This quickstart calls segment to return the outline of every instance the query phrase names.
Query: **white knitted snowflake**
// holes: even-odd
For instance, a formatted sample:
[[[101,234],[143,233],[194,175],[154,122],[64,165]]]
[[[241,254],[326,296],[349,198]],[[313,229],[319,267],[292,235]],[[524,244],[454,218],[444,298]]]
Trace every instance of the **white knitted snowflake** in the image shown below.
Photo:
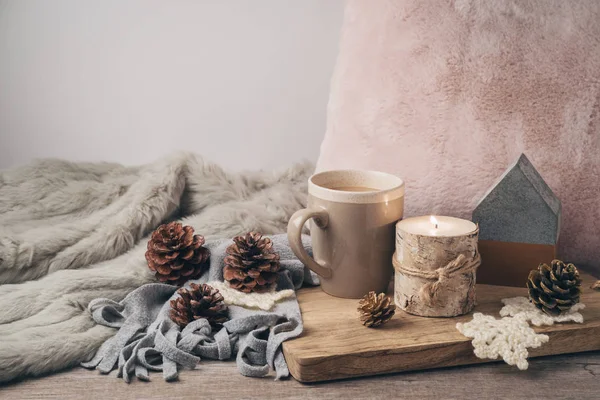
[[[224,282],[215,281],[207,283],[219,290],[224,299],[224,303],[230,305],[236,305],[244,307],[255,308],[267,311],[272,309],[275,305],[277,303],[285,299],[296,296],[294,290],[289,289],[277,291],[274,288],[270,291],[263,293],[244,293],[230,287],[228,283]]]
[[[582,304],[577,304],[564,314],[553,317],[545,314],[530,303],[526,297],[516,297],[501,300],[504,305],[500,312],[502,319],[497,319],[492,316],[475,313],[472,320],[466,323],[459,323],[455,326],[465,336],[473,339],[474,354],[480,359],[496,359],[501,356],[508,365],[516,365],[519,369],[524,370],[528,368],[528,349],[540,347],[544,343],[548,342],[549,338],[546,334],[538,334],[530,327],[529,322],[536,326],[549,325],[559,322],[572,322],[583,323],[583,316],[578,311],[586,307]]]
[[[500,315],[503,317],[513,317],[517,315],[523,316],[526,320],[531,322],[534,326],[551,325],[555,323],[566,322],[570,322],[583,323],[583,315],[577,311],[584,309],[585,305],[581,303],[576,304],[568,311],[558,316],[550,316],[544,313],[533,305],[527,297],[515,297],[500,300],[505,305],[500,311]]]
[[[465,323],[457,323],[456,328],[464,335],[473,339],[474,354],[480,359],[496,359],[501,356],[508,365],[516,365],[519,369],[524,370],[528,368],[528,348],[536,348],[549,341],[549,336],[542,334],[537,334],[529,325],[526,319],[520,316],[497,319],[491,316],[480,313],[474,313],[472,321]]]

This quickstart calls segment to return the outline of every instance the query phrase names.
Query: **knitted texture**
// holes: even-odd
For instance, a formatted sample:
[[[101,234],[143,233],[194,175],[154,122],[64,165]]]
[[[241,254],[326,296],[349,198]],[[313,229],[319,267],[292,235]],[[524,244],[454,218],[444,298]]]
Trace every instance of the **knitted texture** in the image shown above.
[[[456,328],[465,336],[473,339],[472,343],[475,355],[482,359],[496,359],[500,356],[508,365],[515,365],[521,370],[526,370],[528,366],[528,348],[538,348],[543,344],[548,342],[549,336],[537,333],[530,327],[529,322],[536,326],[549,325],[559,322],[572,322],[583,323],[583,316],[578,311],[586,307],[582,304],[578,304],[566,313],[558,316],[549,316],[537,308],[525,297],[501,299],[504,306],[500,311],[502,318],[498,319],[481,313],[474,313],[472,321],[465,323],[457,323]]]
[[[206,319],[196,319],[182,329],[170,317],[170,300],[177,298],[176,287],[164,284],[152,283],[143,286],[131,293],[120,303],[104,298],[93,300],[88,307],[96,323],[120,329],[115,336],[104,343],[93,358],[81,365],[107,373],[116,368],[120,377],[129,383],[134,376],[142,380],[149,380],[149,370],[162,371],[165,380],[170,381],[177,379],[179,367],[194,368],[202,358],[227,360],[235,357],[241,375],[258,377],[267,375],[272,368],[276,371],[276,379],[287,377],[289,373],[281,348],[281,342],[299,335],[303,329],[299,306],[295,297],[282,298],[270,312],[234,305],[228,307],[229,320],[219,329],[214,329]],[[277,291],[294,291],[304,283],[317,284],[318,280],[293,254],[288,244],[286,235],[276,235],[272,238],[274,249],[281,257],[281,270],[278,274]],[[223,260],[231,240],[218,240],[206,243],[211,252],[210,270],[197,280],[188,283],[183,287],[189,287],[190,283],[223,282]],[[304,236],[305,247],[310,251],[309,238]]]
[[[542,334],[538,334],[532,329],[524,318],[520,317],[497,319],[491,316],[480,313],[474,313],[472,321],[465,323],[457,323],[456,328],[464,335],[473,339],[472,342],[475,356],[482,359],[496,359],[500,356],[508,365],[515,365],[521,370],[526,370],[528,367],[527,356],[528,358],[528,348],[535,348],[539,347],[544,343],[548,342],[549,336]]]
[[[274,288],[268,292],[260,293],[253,292],[249,293],[244,293],[230,287],[228,283],[216,281],[209,282],[210,285],[219,290],[223,297],[223,302],[228,305],[236,305],[248,308],[254,308],[269,311],[275,306],[275,304],[285,299],[290,298],[295,296],[295,292],[291,289],[281,290],[276,290]]]
[[[584,323],[583,315],[578,311],[585,308],[585,304],[579,303],[575,305],[565,313],[555,316],[550,316],[539,309],[525,297],[516,297],[512,298],[502,299],[504,306],[499,313],[503,317],[509,317],[520,316],[536,326],[551,325],[555,323],[569,322]]]

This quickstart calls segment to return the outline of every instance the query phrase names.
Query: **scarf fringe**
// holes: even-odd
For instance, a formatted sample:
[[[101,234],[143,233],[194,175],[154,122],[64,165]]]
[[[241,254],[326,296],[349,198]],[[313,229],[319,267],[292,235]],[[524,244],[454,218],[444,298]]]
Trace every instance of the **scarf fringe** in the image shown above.
[[[106,374],[117,368],[117,376],[129,383],[134,376],[143,381],[150,381],[149,371],[162,371],[165,381],[177,380],[179,367],[194,369],[203,358],[215,360],[230,360],[235,354],[239,371],[243,376],[258,377],[266,376],[272,368],[276,373],[276,380],[290,376],[281,348],[282,341],[298,336],[302,331],[302,321],[275,314],[245,317],[241,320],[228,321],[215,334],[206,319],[195,320],[182,329],[168,318],[156,324],[144,326],[130,318],[126,319],[122,314],[123,306],[109,299],[99,299],[90,304],[90,310],[95,321],[102,325],[120,328],[116,335],[105,342],[90,361],[81,363],[82,367],[98,370]],[[249,325],[254,329],[248,330]]]

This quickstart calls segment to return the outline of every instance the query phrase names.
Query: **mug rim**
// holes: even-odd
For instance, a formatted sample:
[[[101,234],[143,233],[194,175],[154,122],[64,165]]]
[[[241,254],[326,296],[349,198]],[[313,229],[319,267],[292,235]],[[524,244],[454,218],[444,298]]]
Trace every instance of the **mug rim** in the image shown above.
[[[369,203],[384,202],[397,199],[404,196],[405,186],[404,180],[395,175],[389,173],[373,170],[345,169],[319,171],[308,178],[308,193],[320,199],[345,203]],[[340,190],[329,188],[318,183],[314,180],[331,175],[337,175],[350,180],[354,179],[359,180],[371,179],[379,183],[387,180],[390,184],[382,183],[383,188],[371,191],[357,192]],[[352,186],[353,184],[347,182],[347,186]],[[359,186],[360,182],[353,185]]]

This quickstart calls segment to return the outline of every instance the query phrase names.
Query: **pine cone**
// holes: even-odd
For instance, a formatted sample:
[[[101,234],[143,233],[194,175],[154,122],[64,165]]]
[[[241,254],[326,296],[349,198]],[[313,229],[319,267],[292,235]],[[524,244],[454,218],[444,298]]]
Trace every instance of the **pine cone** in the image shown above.
[[[581,280],[577,268],[572,264],[566,264],[559,260],[553,260],[550,266],[543,263],[539,265],[538,269],[531,271],[528,278],[527,285],[530,299],[534,305],[545,313],[551,316],[556,316],[568,310],[580,300],[581,288]]]
[[[154,231],[148,243],[145,255],[149,268],[155,272],[156,278],[160,281],[180,286],[189,280],[199,278],[209,265],[210,250],[202,246],[205,242],[203,235],[194,235],[194,229],[190,226],[184,226],[176,221],[162,225]]]
[[[359,301],[358,311],[360,315],[360,319],[363,324],[368,327],[377,327],[389,321],[395,313],[395,305],[391,303],[390,298],[384,293],[377,294],[373,291],[371,291]]]
[[[180,296],[170,302],[171,307],[170,314],[170,319],[183,328],[189,323],[197,319],[206,318],[212,327],[219,327],[228,320],[227,307],[223,302],[223,297],[219,291],[211,286],[206,284],[197,285],[199,284],[190,283],[190,288],[179,288],[176,293]]]
[[[223,270],[224,279],[229,282],[231,287],[245,293],[254,292],[262,293],[267,291],[276,283],[277,277],[277,273],[280,267],[279,254],[274,251],[272,241],[268,238],[262,238],[262,234],[257,232],[250,232],[242,236],[238,236],[233,239],[234,243],[228,247],[226,251],[228,255],[224,259],[225,266]]]

